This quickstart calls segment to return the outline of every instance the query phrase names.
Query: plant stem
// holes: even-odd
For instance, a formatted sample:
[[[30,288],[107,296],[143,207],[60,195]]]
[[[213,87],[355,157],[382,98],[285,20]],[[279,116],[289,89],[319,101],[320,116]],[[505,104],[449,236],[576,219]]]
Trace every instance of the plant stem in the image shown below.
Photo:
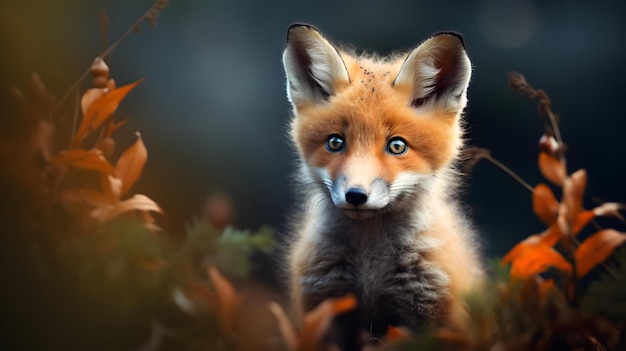
[[[127,31],[123,34],[119,38],[94,60],[102,59],[106,57],[124,40],[131,34],[137,30],[143,21],[144,22],[147,19],[154,7],[150,7],[144,14],[129,27]],[[57,108],[61,106],[73,91],[77,89],[80,84],[89,74],[91,70],[91,64],[71,86],[68,90],[58,101]]]
[[[512,170],[497,160],[490,155],[486,155],[483,157],[505,172],[517,181],[532,193],[533,191],[534,193],[534,188],[531,186]]]

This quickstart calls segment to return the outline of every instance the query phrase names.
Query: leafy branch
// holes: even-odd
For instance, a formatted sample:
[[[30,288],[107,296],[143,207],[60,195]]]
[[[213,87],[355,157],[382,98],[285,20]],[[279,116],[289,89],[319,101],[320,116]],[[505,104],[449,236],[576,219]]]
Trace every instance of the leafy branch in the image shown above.
[[[129,36],[133,33],[137,33],[141,31],[141,25],[144,23],[148,23],[153,27],[157,26],[157,22],[160,12],[166,8],[169,4],[169,0],[156,0],[156,2],[141,16],[112,44],[94,59],[94,63],[92,65],[102,61],[111,54],[114,49]],[[74,93],[85,78],[87,78],[91,71],[91,66],[89,66],[70,87],[64,95],[58,100],[58,106],[61,106],[67,99],[70,95]],[[103,28],[108,25],[108,21],[103,20],[102,15],[101,16],[100,23]]]

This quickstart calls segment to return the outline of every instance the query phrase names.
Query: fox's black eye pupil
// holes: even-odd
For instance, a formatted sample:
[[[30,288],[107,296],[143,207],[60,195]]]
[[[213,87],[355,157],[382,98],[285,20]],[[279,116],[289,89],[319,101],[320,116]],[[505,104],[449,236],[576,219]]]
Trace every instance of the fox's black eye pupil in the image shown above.
[[[405,141],[401,138],[394,138],[389,141],[387,148],[388,152],[395,155],[399,155],[405,153],[408,149],[408,147]]]
[[[333,152],[337,152],[342,150],[344,146],[344,141],[342,137],[338,135],[331,135],[328,139],[326,144],[326,148],[330,151]]]

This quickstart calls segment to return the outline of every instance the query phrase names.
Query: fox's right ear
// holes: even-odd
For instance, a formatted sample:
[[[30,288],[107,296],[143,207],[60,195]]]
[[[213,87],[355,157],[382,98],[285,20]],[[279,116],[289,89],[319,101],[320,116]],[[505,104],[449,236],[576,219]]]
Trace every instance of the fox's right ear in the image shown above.
[[[292,24],[288,30],[286,47],[283,54],[283,63],[287,79],[287,94],[290,102],[295,106],[310,103],[323,103],[339,89],[349,83],[349,76],[344,62],[337,49],[326,40],[317,29],[309,25],[303,24]]]

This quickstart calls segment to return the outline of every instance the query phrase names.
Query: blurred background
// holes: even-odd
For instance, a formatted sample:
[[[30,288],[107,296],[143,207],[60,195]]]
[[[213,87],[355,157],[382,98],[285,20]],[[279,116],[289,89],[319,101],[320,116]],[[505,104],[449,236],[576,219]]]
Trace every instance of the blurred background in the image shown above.
[[[174,0],[161,15],[156,28],[143,27],[143,31],[128,38],[112,53],[111,74],[121,86],[143,77],[147,79],[123,101],[117,119],[128,118],[129,122],[117,135],[126,135],[128,146],[134,139],[134,131],[140,131],[149,153],[148,165],[134,191],[150,195],[166,210],[168,225],[175,231],[202,214],[204,203],[213,193],[226,194],[236,208],[236,226],[254,228],[267,224],[285,234],[287,214],[300,199],[293,197],[289,180],[296,158],[285,132],[291,109],[286,98],[281,56],[288,24],[296,21],[314,24],[333,41],[384,54],[413,48],[431,34],[444,29],[462,32],[474,69],[467,110],[470,144],[491,149],[491,154],[533,185],[542,180],[537,167],[537,142],[544,129],[533,104],[507,87],[507,72],[514,70],[523,73],[531,84],[546,90],[562,120],[562,134],[569,145],[568,166],[571,171],[584,167],[589,171],[589,194],[605,201],[626,201],[624,143],[626,123],[623,104],[626,75],[626,8],[617,2],[500,0],[470,1],[374,1],[326,1]],[[38,72],[51,91],[61,96],[103,48],[97,18],[102,8],[106,8],[111,21],[110,38],[114,41],[151,5],[153,1],[3,0],[0,9],[2,52],[0,56],[2,102],[4,106],[8,84],[24,85],[32,72]],[[502,256],[516,241],[545,229],[531,211],[531,193],[494,166],[483,161],[473,170],[464,196],[483,238],[488,256]],[[586,206],[594,205],[590,195]]]

